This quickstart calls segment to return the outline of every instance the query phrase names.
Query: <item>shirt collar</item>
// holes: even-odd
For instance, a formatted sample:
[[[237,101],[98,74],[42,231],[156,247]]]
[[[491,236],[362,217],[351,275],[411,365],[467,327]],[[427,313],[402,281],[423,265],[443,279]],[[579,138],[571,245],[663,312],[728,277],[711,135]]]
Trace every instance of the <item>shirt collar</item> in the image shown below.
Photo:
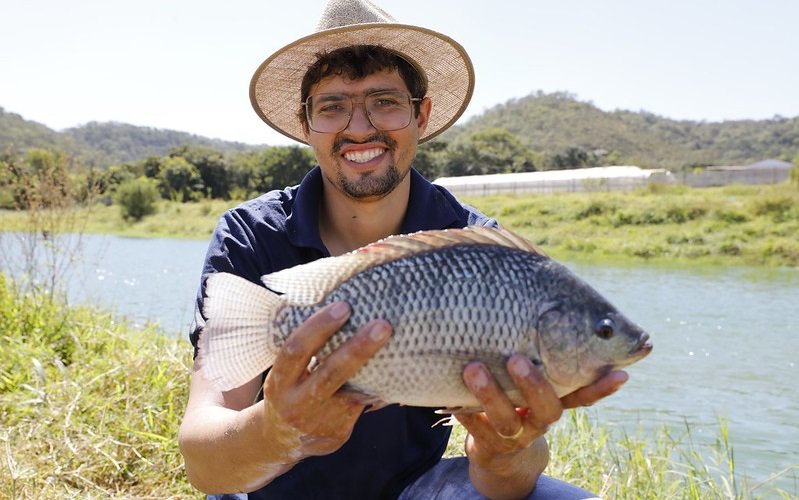
[[[401,233],[410,233],[423,230],[441,229],[458,226],[460,219],[453,206],[435,185],[430,182],[414,169],[410,169],[411,183],[408,207],[401,228]],[[320,166],[316,166],[307,174],[295,189],[293,206],[286,222],[287,231],[290,242],[294,245],[315,248],[328,255],[319,233],[319,223],[318,218],[322,192],[322,178]]]
[[[296,246],[315,248],[327,256],[329,253],[321,239],[318,220],[322,191],[322,179],[320,167],[316,166],[308,172],[294,191],[293,204],[291,211],[286,220],[286,225],[289,241]]]
[[[456,226],[460,227],[460,218],[453,206],[436,186],[426,179],[414,169],[410,170],[411,184],[408,208],[401,227],[401,233],[410,233],[423,230],[443,229]]]

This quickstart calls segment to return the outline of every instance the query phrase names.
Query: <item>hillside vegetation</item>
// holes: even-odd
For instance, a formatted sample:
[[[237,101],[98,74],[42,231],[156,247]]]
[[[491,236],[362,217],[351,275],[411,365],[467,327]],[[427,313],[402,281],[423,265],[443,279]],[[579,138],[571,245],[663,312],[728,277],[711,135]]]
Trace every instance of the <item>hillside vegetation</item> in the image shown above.
[[[241,143],[211,139],[192,134],[170,130],[165,130],[113,122],[103,123],[91,122],[87,124],[57,132],[39,123],[27,120],[17,114],[7,112],[0,106],[0,152],[12,150],[21,153],[33,148],[58,150],[63,151],[76,158],[84,165],[99,168],[105,168],[111,165],[142,160],[154,156],[162,156],[168,153],[170,149],[189,144],[212,148],[222,153],[243,152],[263,148]]]
[[[768,158],[780,158],[790,162],[799,152],[799,117],[787,118],[777,116],[768,120],[747,120],[716,122],[703,122],[667,119],[644,111],[602,111],[589,102],[583,102],[566,93],[547,94],[539,92],[495,106],[461,126],[453,128],[443,135],[444,140],[451,142],[462,139],[481,130],[496,128],[507,130],[531,150],[552,155],[584,155],[586,160],[606,164],[630,164],[648,168],[662,168],[677,169],[688,166],[727,165],[744,165]]]

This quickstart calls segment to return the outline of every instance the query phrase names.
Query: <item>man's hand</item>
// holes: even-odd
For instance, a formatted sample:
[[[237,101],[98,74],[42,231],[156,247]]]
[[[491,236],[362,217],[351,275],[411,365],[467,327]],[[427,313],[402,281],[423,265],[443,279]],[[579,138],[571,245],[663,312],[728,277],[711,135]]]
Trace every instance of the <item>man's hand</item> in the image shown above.
[[[201,363],[195,363],[186,413],[181,426],[179,440],[189,478],[194,486],[207,493],[254,491],[287,471],[297,462],[307,456],[329,454],[341,447],[347,441],[364,406],[337,392],[342,385],[365,364],[386,341],[391,333],[391,326],[385,321],[373,321],[361,328],[356,334],[312,371],[307,370],[312,358],[346,321],[351,311],[346,303],[337,303],[321,309],[289,335],[263,385],[264,401],[254,402],[261,387],[261,376],[234,390],[222,392],[204,376]]]
[[[483,406],[484,413],[455,415],[468,432],[466,443],[466,452],[470,465],[470,476],[474,485],[482,494],[495,498],[523,496],[530,493],[548,461],[548,451],[543,437],[549,427],[559,419],[564,409],[584,405],[589,405],[614,392],[627,380],[627,373],[619,371],[609,373],[594,383],[559,399],[551,385],[546,381],[538,369],[525,356],[513,355],[507,363],[508,372],[526,402],[526,408],[516,408],[483,364],[476,362],[467,365],[463,374],[464,381]]]
[[[341,386],[363,366],[387,340],[391,333],[391,327],[386,321],[373,321],[359,330],[357,334],[328,357],[317,367],[309,372],[308,368],[312,358],[324,345],[327,340],[341,328],[349,316],[351,308],[345,303],[339,302],[325,308],[307,320],[288,337],[276,359],[264,383],[264,393],[266,417],[264,431],[267,440],[278,432],[292,434],[298,439],[296,451],[302,456],[329,454],[341,447],[349,438],[355,423],[365,407],[357,402],[350,395],[338,393]]]

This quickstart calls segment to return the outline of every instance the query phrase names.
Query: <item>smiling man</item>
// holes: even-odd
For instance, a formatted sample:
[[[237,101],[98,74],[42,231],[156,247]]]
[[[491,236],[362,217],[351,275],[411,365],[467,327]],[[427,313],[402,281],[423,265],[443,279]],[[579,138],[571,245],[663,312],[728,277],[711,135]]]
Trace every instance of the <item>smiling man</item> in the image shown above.
[[[593,402],[615,391],[626,379],[624,372],[612,372],[597,382],[559,400],[528,358],[512,355],[506,368],[525,399],[527,408],[515,409],[483,364],[473,362],[464,367],[463,380],[481,403],[485,412],[457,416],[469,433],[464,444],[467,457],[441,460],[451,428],[436,424],[441,418],[429,408],[390,406],[371,412],[352,395],[338,390],[391,336],[391,325],[381,320],[371,322],[312,371],[308,369],[315,354],[349,318],[349,304],[337,302],[319,311],[290,335],[269,372],[231,391],[219,392],[204,374],[201,357],[196,358],[188,405],[180,430],[180,443],[190,481],[199,489],[216,497],[275,498],[591,498],[591,493],[543,475],[549,457],[544,434],[565,408]],[[461,203],[441,187],[433,185],[412,168],[418,144],[444,131],[462,114],[470,98],[474,80],[471,62],[461,46],[446,36],[420,27],[398,24],[382,10],[365,0],[330,0],[317,32],[279,49],[260,66],[253,77],[250,95],[256,111],[271,127],[313,148],[318,164],[297,186],[264,194],[223,214],[209,246],[197,300],[196,323],[191,336],[195,350],[205,322],[202,313],[205,278],[216,272],[231,272],[258,284],[262,275],[332,255],[338,255],[393,234],[476,225],[497,226],[496,221]]]

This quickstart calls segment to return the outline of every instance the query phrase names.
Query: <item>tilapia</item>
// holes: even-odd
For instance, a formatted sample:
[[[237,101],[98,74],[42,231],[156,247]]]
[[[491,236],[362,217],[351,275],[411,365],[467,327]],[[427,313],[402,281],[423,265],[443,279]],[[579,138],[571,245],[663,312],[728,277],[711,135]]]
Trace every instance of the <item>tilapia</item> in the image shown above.
[[[506,360],[516,352],[530,358],[561,396],[593,382],[608,371],[628,365],[646,356],[653,349],[648,334],[628,319],[584,281],[529,242],[509,230],[473,226],[464,229],[424,231],[408,235],[392,236],[343,255],[325,258],[262,276],[263,287],[227,272],[208,276],[203,310],[207,320],[199,342],[199,362],[206,375],[222,390],[234,389],[269,369],[287,336],[318,309],[334,301],[348,301],[353,312],[344,327],[330,339],[316,357],[319,364],[371,319],[386,319],[394,328],[390,339],[342,389],[360,393],[368,401],[440,408],[473,408],[480,405],[462,381],[463,368],[471,361],[483,361],[514,404],[525,404],[506,370]]]

